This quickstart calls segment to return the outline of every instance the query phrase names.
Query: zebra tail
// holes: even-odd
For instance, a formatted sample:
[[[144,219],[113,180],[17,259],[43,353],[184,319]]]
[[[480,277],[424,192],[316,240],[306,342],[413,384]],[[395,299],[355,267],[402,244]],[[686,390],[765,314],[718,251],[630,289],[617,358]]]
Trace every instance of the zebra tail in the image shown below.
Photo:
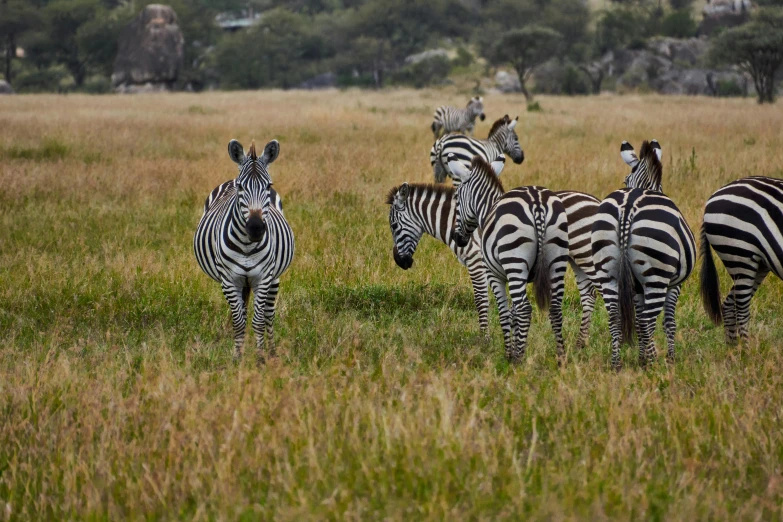
[[[533,281],[535,298],[539,310],[546,311],[549,309],[552,294],[551,289],[551,280],[549,267],[546,261],[547,259],[545,248],[545,224],[536,219],[535,225],[536,229],[537,244],[537,257],[534,267]]]
[[[620,252],[618,278],[618,301],[620,320],[622,338],[629,342],[633,341],[635,330],[634,277],[628,253],[628,238],[627,230],[630,229],[630,218],[627,226],[621,222],[620,243]]]
[[[435,151],[435,161],[433,165],[434,174],[436,183],[444,183],[449,172],[446,166],[442,157],[443,147],[442,142],[439,140],[432,146]]]
[[[700,286],[702,301],[705,311],[711,320],[715,325],[719,325],[723,322],[719,281],[717,272],[712,253],[712,249],[707,237],[705,224],[702,224],[700,236],[700,253],[702,260],[700,279]]]

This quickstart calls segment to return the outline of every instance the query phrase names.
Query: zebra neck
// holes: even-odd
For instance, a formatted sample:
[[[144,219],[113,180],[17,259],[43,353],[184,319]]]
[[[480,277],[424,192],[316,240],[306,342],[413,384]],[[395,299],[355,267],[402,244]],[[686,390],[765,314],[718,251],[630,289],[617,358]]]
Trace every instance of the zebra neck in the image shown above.
[[[451,221],[453,217],[453,211],[452,198],[448,197],[444,194],[430,193],[421,194],[421,198],[413,198],[420,202],[415,208],[415,215],[422,229],[428,234],[446,243],[448,240],[448,225]]]
[[[496,148],[498,152],[503,152],[503,146],[506,140],[505,133],[500,130],[493,135],[489,137],[487,141],[491,144]],[[489,158],[489,161],[493,161],[495,158]]]
[[[488,186],[483,193],[479,195],[477,208],[479,209],[477,215],[477,221],[479,229],[483,229],[486,218],[490,211],[498,200],[503,196],[503,192],[498,188],[494,186]]]

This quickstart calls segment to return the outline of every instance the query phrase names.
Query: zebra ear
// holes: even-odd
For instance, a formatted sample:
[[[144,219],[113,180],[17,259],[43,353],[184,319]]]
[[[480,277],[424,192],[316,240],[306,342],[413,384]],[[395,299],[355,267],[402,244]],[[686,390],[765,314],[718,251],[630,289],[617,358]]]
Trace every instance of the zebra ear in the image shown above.
[[[244,163],[246,157],[242,145],[236,140],[232,139],[228,145],[228,152],[231,160],[240,165]]]
[[[509,130],[513,130],[516,126],[518,123],[518,116],[508,124],[508,126]]]
[[[394,202],[395,207],[401,210],[405,207],[409,193],[409,186],[407,182],[405,182],[399,187],[395,195]]]
[[[491,163],[491,167],[494,172],[496,176],[500,176],[501,172],[502,172],[505,165],[505,156],[501,155],[496,158],[496,160]]]
[[[272,140],[265,146],[263,154],[261,158],[261,162],[266,165],[270,164],[275,161],[279,154],[280,148],[278,140]]]
[[[469,178],[470,174],[470,170],[462,163],[452,158],[453,156],[451,153],[449,158],[448,167],[451,173],[453,178],[461,182],[465,181]]]
[[[634,150],[633,146],[627,141],[623,141],[621,145],[620,153],[623,160],[627,164],[633,168],[639,163],[639,159]]]
[[[650,141],[650,143],[657,156],[659,161],[662,161],[662,149],[658,141],[654,139]]]

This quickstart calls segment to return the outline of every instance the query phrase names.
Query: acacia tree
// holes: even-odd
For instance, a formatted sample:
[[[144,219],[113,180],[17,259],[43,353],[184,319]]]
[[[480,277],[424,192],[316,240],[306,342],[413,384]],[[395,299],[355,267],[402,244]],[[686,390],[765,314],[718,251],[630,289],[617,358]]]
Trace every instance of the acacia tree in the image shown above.
[[[775,96],[774,76],[783,63],[783,8],[766,8],[760,10],[749,23],[725,31],[716,38],[710,52],[711,61],[715,64],[734,64],[752,76],[758,97],[758,103],[773,103]]]
[[[490,61],[497,65],[508,63],[512,65],[519,78],[521,89],[527,101],[532,101],[532,96],[526,86],[526,82],[535,68],[558,54],[563,40],[562,34],[546,26],[529,25],[520,29],[514,29],[503,34],[498,40],[491,52]]]
[[[39,24],[40,20],[36,7],[27,0],[0,0],[0,45],[3,49],[5,79],[11,84],[13,81],[13,71],[12,62],[16,55],[17,47],[20,36],[34,28]]]

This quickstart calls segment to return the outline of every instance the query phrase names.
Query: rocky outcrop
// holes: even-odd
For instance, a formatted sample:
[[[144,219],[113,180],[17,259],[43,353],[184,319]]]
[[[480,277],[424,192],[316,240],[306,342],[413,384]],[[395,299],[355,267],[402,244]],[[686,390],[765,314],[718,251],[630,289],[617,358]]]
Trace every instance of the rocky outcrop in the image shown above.
[[[495,88],[502,93],[514,93],[521,92],[521,86],[518,75],[513,71],[509,72],[507,71],[501,70],[496,73],[494,81],[495,81]]]
[[[318,75],[303,82],[296,86],[295,89],[314,90],[332,88],[337,86],[338,79],[335,73],[331,72],[327,72]]]
[[[183,64],[184,48],[184,37],[178,25],[176,13],[171,7],[158,4],[152,4],[145,7],[137,17],[120,33],[118,51],[112,76],[112,86],[119,92],[142,92],[171,88],[176,81]]]
[[[703,18],[699,28],[699,35],[710,35],[722,28],[734,27],[743,24],[749,20],[752,4],[750,0],[709,0],[703,9]]]
[[[4,80],[0,80],[0,95],[3,95],[14,94],[14,90],[8,82]]]

